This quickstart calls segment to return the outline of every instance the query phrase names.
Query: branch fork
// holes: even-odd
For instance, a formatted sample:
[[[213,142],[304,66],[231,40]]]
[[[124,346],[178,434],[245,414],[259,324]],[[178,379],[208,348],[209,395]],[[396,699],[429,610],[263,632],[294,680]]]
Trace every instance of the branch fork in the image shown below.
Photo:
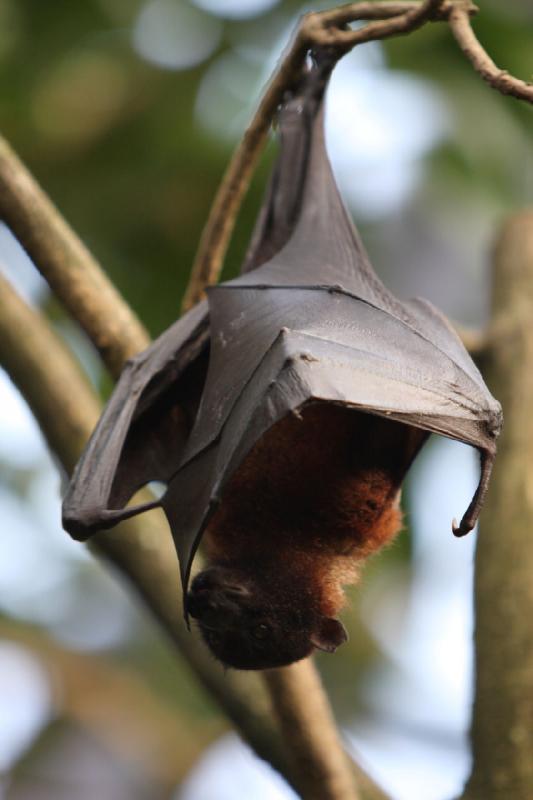
[[[307,53],[315,47],[329,47],[339,59],[358,44],[408,34],[429,22],[446,22],[460,48],[484,81],[501,93],[533,104],[533,85],[517,78],[497,67],[478,41],[472,29],[470,20],[478,11],[478,7],[469,0],[435,0],[390,2],[386,0],[374,2],[352,3],[325,11],[308,13],[302,17],[287,51],[270,81],[257,110],[234,153],[216,195],[201,238],[183,303],[183,311],[188,310],[203,298],[205,287],[218,281],[237,217],[267,137],[272,121],[285,93],[299,77]],[[347,28],[351,23],[363,20],[369,21],[365,26],[355,29]]]

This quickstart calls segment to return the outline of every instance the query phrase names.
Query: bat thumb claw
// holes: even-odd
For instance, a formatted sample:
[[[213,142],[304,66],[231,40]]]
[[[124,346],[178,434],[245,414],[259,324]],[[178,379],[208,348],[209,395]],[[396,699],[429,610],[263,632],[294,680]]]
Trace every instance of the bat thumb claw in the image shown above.
[[[452,521],[452,531],[454,535],[459,538],[464,536],[471,531],[473,526],[467,522],[463,519],[459,525],[458,524],[455,518]]]

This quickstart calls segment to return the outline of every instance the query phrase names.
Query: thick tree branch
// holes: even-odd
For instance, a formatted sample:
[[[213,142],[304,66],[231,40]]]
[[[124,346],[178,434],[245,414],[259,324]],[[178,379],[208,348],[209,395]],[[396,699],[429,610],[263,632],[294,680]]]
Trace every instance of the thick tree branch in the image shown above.
[[[309,800],[321,800],[325,797],[324,790],[328,791],[327,796],[343,800],[355,797],[352,776],[346,772],[342,747],[318,673],[308,668],[308,662],[300,662],[287,669],[265,671],[265,680],[270,690],[275,710],[279,720],[289,759],[298,778],[298,786],[301,796]],[[357,784],[360,800],[386,800],[386,796],[380,791],[360,768],[356,768]],[[321,756],[324,750],[330,752],[331,756],[326,762]],[[315,724],[316,718],[321,720],[320,727]]]
[[[530,332],[533,315],[533,213],[533,209],[511,216],[500,235],[495,252],[493,294],[493,324],[488,351],[485,356],[485,373],[489,386],[502,403],[505,422],[486,506],[482,516],[476,554],[475,602],[476,606],[476,684],[472,726],[473,770],[462,800],[529,800],[533,795],[533,638],[531,631],[533,612],[533,549],[531,535],[533,524],[533,419],[531,413],[531,399],[533,395],[533,339]]]
[[[0,138],[0,217],[25,249],[58,298],[84,329],[98,350],[104,362],[114,377],[118,377],[125,360],[146,347],[149,340],[144,328],[104,274],[98,264],[43,191],[4,139]]]

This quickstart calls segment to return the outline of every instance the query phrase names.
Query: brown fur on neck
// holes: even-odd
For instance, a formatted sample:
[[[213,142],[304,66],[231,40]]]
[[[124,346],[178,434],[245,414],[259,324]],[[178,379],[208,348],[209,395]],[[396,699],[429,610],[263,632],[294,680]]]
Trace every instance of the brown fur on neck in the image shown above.
[[[244,564],[251,574],[272,573],[272,592],[290,597],[298,593],[299,602],[308,604],[327,616],[334,616],[344,604],[343,586],[357,581],[361,562],[393,539],[401,527],[402,520],[399,508],[399,487],[407,469],[426,436],[421,431],[386,419],[330,404],[314,403],[304,407],[301,414],[286,417],[267,432],[250,452],[226,488],[221,506],[208,526],[205,537],[207,554],[211,563],[223,565]]]

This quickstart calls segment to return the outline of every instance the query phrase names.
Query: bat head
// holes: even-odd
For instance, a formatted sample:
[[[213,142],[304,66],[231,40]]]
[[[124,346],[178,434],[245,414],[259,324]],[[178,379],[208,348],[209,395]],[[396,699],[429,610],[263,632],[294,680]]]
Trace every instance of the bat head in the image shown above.
[[[295,596],[295,592],[277,592],[266,574],[262,579],[250,574],[250,569],[228,566],[213,566],[198,574],[194,580],[187,596],[187,611],[198,623],[202,635],[213,655],[226,666],[244,670],[256,670],[285,666],[309,656],[315,648],[331,653],[348,638],[342,622],[322,614],[313,607],[306,607],[305,598]]]

